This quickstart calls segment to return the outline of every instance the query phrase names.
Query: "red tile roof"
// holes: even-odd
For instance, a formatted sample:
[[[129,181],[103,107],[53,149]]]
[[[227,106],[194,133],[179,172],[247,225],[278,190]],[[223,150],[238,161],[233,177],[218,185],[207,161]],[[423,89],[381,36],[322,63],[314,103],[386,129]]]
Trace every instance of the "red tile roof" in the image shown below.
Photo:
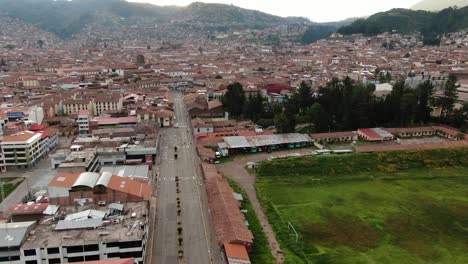
[[[432,127],[414,127],[412,128],[383,128],[383,130],[388,131],[388,132],[393,134],[406,133],[412,133],[427,132],[431,132],[436,130]]]
[[[432,128],[436,130],[439,130],[447,134],[452,136],[456,136],[456,135],[461,132],[458,129],[447,126],[433,126]]]
[[[78,115],[81,116],[88,116],[89,114],[89,110],[83,109],[81,110],[80,110]]]
[[[33,214],[40,214],[50,205],[47,203],[33,203],[29,204],[19,204],[13,205],[8,208],[8,214],[14,215]]]
[[[71,188],[79,176],[80,176],[81,172],[75,173],[57,172],[56,176],[49,182],[49,186],[54,187]]]
[[[356,136],[356,132],[352,131],[347,131],[345,132],[341,132],[323,133],[319,133],[311,134],[310,136],[315,139],[331,138],[342,137],[352,137]]]
[[[135,179],[122,177],[113,175],[107,185],[107,188],[113,190],[121,192],[140,197],[144,200],[149,200],[152,191],[151,186],[149,182],[145,182],[139,181]],[[74,173],[58,172],[49,184],[49,186],[54,187],[71,188],[83,172]]]
[[[103,118],[99,118],[98,125],[114,125],[128,123],[137,123],[137,117],[125,117],[113,118],[101,117]]]
[[[143,182],[131,179],[113,175],[110,181],[107,186],[107,188],[117,191],[127,193],[135,196],[140,197],[144,200],[149,200],[152,192],[150,182]]]
[[[29,128],[30,131],[39,131],[44,129],[45,127],[46,129],[46,125],[42,124],[32,124]]]
[[[218,173],[213,165],[204,164],[202,166],[206,180],[205,188],[207,189],[208,202],[211,213],[212,220],[217,237],[219,245],[222,245],[226,243],[238,243],[253,244],[253,235],[246,225],[244,216],[240,211],[238,201],[234,199],[233,193],[234,192],[225,179]]]
[[[228,259],[233,259],[246,261],[250,261],[246,247],[244,245],[228,243],[225,243],[224,246],[225,252]]]
[[[50,136],[48,133],[49,132],[42,131],[38,132],[41,134],[41,139],[42,139],[46,138]]]
[[[20,142],[27,141],[35,136],[37,133],[30,131],[23,131],[25,132],[20,132],[12,135],[6,136],[3,138],[3,142]],[[11,124],[11,123],[12,122],[8,123]]]
[[[200,156],[203,157],[214,159],[216,158],[215,152],[211,149],[203,146],[204,145],[198,144],[197,147],[197,151]]]
[[[382,137],[376,132],[372,129],[368,128],[364,128],[362,129],[358,129],[358,131],[364,134],[368,137],[372,139],[381,139]]]

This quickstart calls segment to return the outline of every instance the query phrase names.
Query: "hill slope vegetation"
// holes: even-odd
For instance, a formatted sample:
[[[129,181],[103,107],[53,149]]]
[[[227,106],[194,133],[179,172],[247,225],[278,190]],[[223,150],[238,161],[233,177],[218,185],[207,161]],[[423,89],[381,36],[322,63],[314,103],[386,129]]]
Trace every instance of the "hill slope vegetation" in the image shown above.
[[[416,10],[435,11],[439,11],[446,8],[451,7],[457,6],[458,7],[463,7],[468,6],[468,0],[424,0],[414,5],[411,9]]]
[[[208,4],[196,2],[186,7],[166,6],[160,6],[138,3],[130,3],[123,0],[75,0],[71,1],[59,0],[0,0],[0,16],[8,16],[21,19],[64,38],[68,38],[78,33],[87,25],[94,22],[98,22],[105,25],[120,24],[134,25],[144,23],[165,23],[170,24],[174,22],[195,24],[202,27],[210,29],[263,28],[287,24],[307,23],[307,20],[296,18],[284,18],[252,10],[245,9],[230,5],[214,4]]]
[[[468,28],[468,7],[462,8],[448,8],[436,13],[425,11],[416,11],[404,9],[394,9],[387,12],[378,13],[366,19],[360,19],[347,26],[341,27],[338,32],[347,35],[361,33],[370,36],[392,31],[395,30],[400,33],[406,34],[418,31],[422,33],[426,44],[437,44],[437,41],[434,41],[438,35],[461,30]]]

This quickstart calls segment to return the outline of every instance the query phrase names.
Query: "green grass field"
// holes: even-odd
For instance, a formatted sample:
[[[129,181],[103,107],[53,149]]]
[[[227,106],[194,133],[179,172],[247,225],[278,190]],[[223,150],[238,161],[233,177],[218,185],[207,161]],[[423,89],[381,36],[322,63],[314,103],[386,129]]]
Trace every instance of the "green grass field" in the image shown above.
[[[3,182],[4,184],[4,196],[5,198],[17,188],[22,181],[22,180],[20,181],[15,180],[18,178],[3,178],[5,179],[0,179],[0,182]],[[15,184],[11,184],[11,182],[15,182],[16,181],[16,183]],[[0,198],[0,203],[2,200],[0,196]]]
[[[286,263],[464,263],[468,263],[468,147],[458,149],[416,151],[306,157],[283,160],[267,161],[260,164],[256,186],[259,198],[286,256]],[[299,239],[296,243],[292,232],[287,226],[288,221],[292,223],[299,235]]]

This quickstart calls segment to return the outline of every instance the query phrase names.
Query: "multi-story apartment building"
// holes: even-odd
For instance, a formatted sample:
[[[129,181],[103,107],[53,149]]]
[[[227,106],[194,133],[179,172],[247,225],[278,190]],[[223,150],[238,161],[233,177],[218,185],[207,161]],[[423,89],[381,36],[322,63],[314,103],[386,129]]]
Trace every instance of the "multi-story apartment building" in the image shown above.
[[[77,114],[83,110],[87,110],[93,115],[99,115],[106,111],[119,111],[123,109],[123,98],[120,94],[116,95],[114,94],[107,96],[102,94],[93,99],[89,98],[77,99],[73,99],[65,100],[62,105],[62,109],[64,114],[68,115],[73,114]]]
[[[6,172],[6,166],[5,161],[3,157],[3,153],[1,148],[1,144],[0,147],[0,172]]]
[[[25,76],[21,78],[22,84],[23,82],[24,87],[38,87],[40,85],[39,78],[34,76]]]
[[[123,106],[123,97],[119,94],[113,94],[106,97],[99,97],[95,98],[93,102],[95,107],[94,112],[96,115],[100,115],[102,113],[106,111],[118,111],[122,110]]]
[[[1,223],[0,232],[6,237],[0,241],[0,262],[14,264],[65,263],[127,258],[134,258],[135,262],[140,264],[144,263],[148,230],[148,207],[147,202],[127,203],[126,204],[116,203],[105,206],[63,206],[52,217],[48,216],[46,221],[42,220],[35,222]]]
[[[92,108],[92,100],[74,99],[68,99],[70,100],[65,100],[63,103],[63,112],[65,115],[76,114],[83,110],[91,110]]]
[[[42,131],[40,132],[25,131],[5,136],[0,145],[0,171],[5,171],[7,167],[28,168],[35,165],[39,160],[58,145],[58,134],[54,131]]]
[[[42,133],[40,142],[43,154],[44,155],[48,154],[49,152],[55,148],[59,144],[59,140],[58,133],[55,131],[40,131],[41,135]]]
[[[35,165],[44,154],[45,150],[44,146],[41,143],[42,134],[29,131],[25,131],[13,135],[5,136],[0,144],[1,151],[5,166],[17,167],[21,168],[22,167],[27,168]]]
[[[86,136],[90,134],[90,129],[89,125],[90,121],[90,117],[89,110],[82,110],[80,111],[79,112],[77,121],[78,125],[78,131],[80,136]]]

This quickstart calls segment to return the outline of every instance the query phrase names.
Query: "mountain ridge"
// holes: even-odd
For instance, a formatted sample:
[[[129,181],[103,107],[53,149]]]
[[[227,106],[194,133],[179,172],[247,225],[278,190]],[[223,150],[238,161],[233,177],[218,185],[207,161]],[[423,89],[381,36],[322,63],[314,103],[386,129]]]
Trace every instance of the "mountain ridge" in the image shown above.
[[[87,25],[104,19],[110,23],[120,23],[136,24],[143,22],[165,23],[169,24],[175,21],[195,24],[200,27],[205,27],[209,29],[216,29],[245,28],[258,29],[291,24],[308,24],[312,22],[304,18],[293,17],[285,18],[264,13],[259,11],[246,9],[231,5],[217,4],[211,4],[196,2],[184,7],[174,6],[160,6],[144,3],[135,3],[122,0],[75,0],[71,1],[61,0],[0,0],[0,16],[8,16],[20,19],[33,24],[44,30],[51,32],[64,39],[70,38],[79,33]]]
[[[412,10],[436,11],[439,11],[449,7],[452,7],[456,6],[459,8],[463,7],[468,6],[468,0],[423,0],[411,7]]]

